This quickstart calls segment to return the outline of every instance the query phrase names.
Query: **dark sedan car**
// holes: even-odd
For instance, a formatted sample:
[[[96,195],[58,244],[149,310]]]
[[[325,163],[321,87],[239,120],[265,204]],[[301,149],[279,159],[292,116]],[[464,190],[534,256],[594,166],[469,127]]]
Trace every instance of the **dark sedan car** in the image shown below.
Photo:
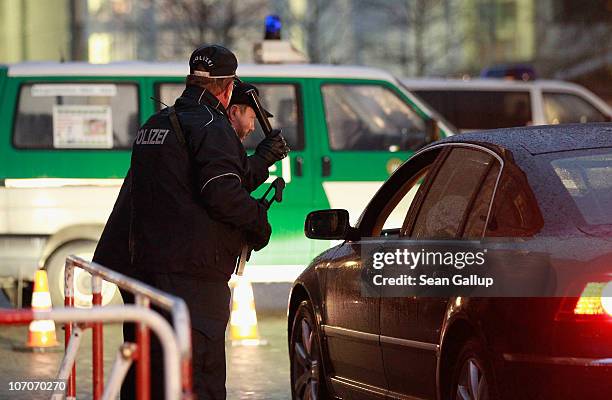
[[[349,225],[348,213],[343,210],[314,211],[306,218],[306,236],[317,239],[340,239],[344,242],[319,255],[295,282],[289,299],[288,324],[292,393],[294,399],[587,399],[612,398],[612,153],[612,123],[506,129],[459,135],[428,145],[397,169],[374,196],[354,227]],[[426,239],[481,240],[492,238],[514,238],[520,241],[553,237],[546,259],[558,267],[559,258],[575,259],[571,281],[554,281],[557,289],[573,295],[552,297],[364,296],[362,282],[365,265],[362,254],[365,238],[417,241]],[[570,285],[579,289],[570,293]]]

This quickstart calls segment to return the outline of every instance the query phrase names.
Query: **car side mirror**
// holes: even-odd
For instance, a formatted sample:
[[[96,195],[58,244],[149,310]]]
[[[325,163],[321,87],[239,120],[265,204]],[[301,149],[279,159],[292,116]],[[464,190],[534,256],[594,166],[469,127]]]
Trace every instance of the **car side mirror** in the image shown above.
[[[348,210],[342,209],[331,209],[329,210],[322,210],[310,212],[306,217],[304,230],[306,237],[313,239],[332,240],[336,240],[351,239],[354,235],[355,229],[350,226]]]

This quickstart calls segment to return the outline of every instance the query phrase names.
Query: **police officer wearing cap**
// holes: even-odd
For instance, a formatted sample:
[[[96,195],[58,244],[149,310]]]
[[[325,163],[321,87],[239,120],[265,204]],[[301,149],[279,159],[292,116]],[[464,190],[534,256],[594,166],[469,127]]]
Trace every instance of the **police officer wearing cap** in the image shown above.
[[[252,98],[248,93],[253,90],[259,96],[259,91],[254,85],[237,80],[233,92],[228,111],[229,121],[242,142],[255,130],[255,124],[256,114],[254,110],[257,108]],[[268,118],[273,116],[270,112],[264,109],[263,111]],[[271,135],[275,135],[281,131],[273,131]],[[260,145],[267,145],[265,142]]]
[[[196,49],[190,57],[186,88],[173,107],[164,109],[152,116],[140,129],[134,142],[130,169],[94,255],[95,261],[184,299],[189,309],[192,325],[193,367],[194,392],[199,399],[225,399],[225,329],[229,318],[230,292],[227,283],[235,267],[243,243],[248,243],[255,251],[267,246],[271,232],[266,209],[249,194],[267,179],[269,167],[286,156],[289,150],[280,132],[263,139],[252,156],[247,156],[239,138],[228,120],[227,110],[233,90],[237,60],[233,53],[222,46],[208,45]],[[152,340],[151,351],[152,397],[163,397],[163,368],[161,347],[156,340]],[[121,398],[135,398],[133,367],[122,388]],[[134,340],[134,328],[132,324],[124,324],[124,340]],[[133,297],[122,291],[125,302],[133,302]]]

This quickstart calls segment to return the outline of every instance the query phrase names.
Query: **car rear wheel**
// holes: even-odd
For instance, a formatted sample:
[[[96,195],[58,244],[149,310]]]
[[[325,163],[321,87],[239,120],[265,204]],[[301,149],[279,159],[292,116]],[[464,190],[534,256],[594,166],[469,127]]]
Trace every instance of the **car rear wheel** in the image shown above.
[[[327,399],[326,385],[322,370],[320,341],[316,331],[314,313],[311,304],[307,301],[302,301],[297,310],[292,325],[290,348],[291,370],[291,381],[292,399],[297,400],[316,400]]]
[[[451,388],[451,398],[455,400],[493,400],[497,399],[492,370],[489,363],[486,358],[484,350],[481,344],[475,340],[469,340],[464,345],[461,350],[453,371],[453,376]]]

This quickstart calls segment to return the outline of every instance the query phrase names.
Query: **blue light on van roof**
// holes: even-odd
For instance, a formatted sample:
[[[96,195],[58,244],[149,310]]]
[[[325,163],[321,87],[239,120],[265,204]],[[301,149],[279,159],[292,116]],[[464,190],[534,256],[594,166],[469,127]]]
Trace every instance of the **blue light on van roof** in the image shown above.
[[[527,81],[536,79],[536,75],[535,71],[533,67],[529,65],[517,64],[513,65],[499,65],[486,68],[482,70],[480,75],[481,77],[498,78],[513,79]]]
[[[282,26],[279,15],[268,15],[265,19],[265,40],[280,40],[281,30]]]

